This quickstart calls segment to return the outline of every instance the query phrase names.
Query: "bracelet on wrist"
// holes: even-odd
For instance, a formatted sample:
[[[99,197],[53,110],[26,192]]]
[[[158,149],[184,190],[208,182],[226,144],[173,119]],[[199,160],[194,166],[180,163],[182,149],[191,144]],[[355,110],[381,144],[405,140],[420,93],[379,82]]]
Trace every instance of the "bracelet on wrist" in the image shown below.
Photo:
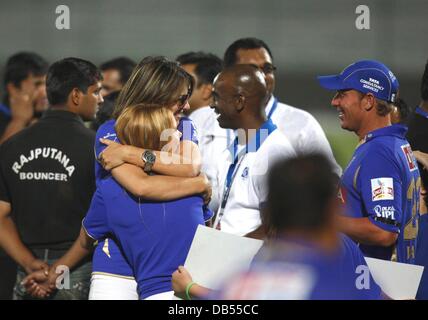
[[[186,287],[185,292],[187,300],[191,300],[190,291],[191,287],[196,284],[195,282],[191,281]]]

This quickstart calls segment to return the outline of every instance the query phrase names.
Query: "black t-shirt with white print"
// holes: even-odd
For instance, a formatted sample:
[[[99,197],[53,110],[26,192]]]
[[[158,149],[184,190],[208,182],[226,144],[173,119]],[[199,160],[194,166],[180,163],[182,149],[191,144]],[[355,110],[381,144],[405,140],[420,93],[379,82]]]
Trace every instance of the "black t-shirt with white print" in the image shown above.
[[[78,236],[82,220],[90,204],[91,198],[95,189],[94,168],[94,157],[93,146],[95,133],[86,127],[80,117],[71,112],[59,110],[48,110],[37,123],[23,130],[5,142],[0,148],[0,200],[10,203],[12,210],[12,216],[22,240],[29,248],[66,249]]]

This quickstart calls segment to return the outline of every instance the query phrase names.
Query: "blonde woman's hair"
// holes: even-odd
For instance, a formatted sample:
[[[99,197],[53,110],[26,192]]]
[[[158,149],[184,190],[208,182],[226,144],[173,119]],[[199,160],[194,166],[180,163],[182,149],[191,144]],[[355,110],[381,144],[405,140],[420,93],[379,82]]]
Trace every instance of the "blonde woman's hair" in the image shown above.
[[[172,112],[169,108],[156,105],[139,104],[124,108],[122,112],[116,121],[115,129],[119,139],[123,144],[130,145],[146,149],[155,150],[160,150],[169,141],[161,141],[161,135],[164,130],[169,129],[175,129],[176,123]]]

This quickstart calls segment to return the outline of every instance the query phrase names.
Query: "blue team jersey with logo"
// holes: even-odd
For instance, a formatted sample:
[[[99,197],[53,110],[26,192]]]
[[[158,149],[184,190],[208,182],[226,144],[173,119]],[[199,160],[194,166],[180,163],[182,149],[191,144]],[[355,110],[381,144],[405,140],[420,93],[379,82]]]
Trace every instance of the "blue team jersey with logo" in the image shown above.
[[[356,149],[351,160],[342,177],[341,181],[340,196],[345,206],[346,214],[354,218],[368,217],[372,223],[384,230],[399,234],[395,245],[397,261],[405,263],[414,263],[418,229],[419,207],[419,197],[421,181],[417,164],[409,144],[405,137],[408,128],[402,125],[393,125],[370,132]],[[385,247],[360,244],[360,248],[365,256],[387,260],[391,259],[394,247]]]
[[[160,293],[172,290],[171,278],[173,273],[179,265],[183,265],[198,225],[204,224],[203,211],[203,199],[197,195],[167,202],[156,202],[142,201],[126,192],[111,176],[100,181],[93,197],[89,211],[83,221],[83,225],[89,236],[99,241],[108,238],[116,238],[121,251],[130,265],[136,280],[139,295],[141,299]]]
[[[253,260],[249,271],[237,277],[235,276],[227,285],[220,295],[212,298],[258,300],[362,300],[381,299],[381,289],[373,279],[363,256],[356,244],[344,235],[341,240],[340,249],[333,253],[328,254],[313,244],[307,242],[303,240],[290,239],[278,242],[274,245],[268,245],[263,247]]]
[[[100,240],[95,249],[93,257],[93,273],[104,273],[128,277],[133,277],[133,272],[131,267],[117,244],[117,241],[114,237],[106,240]],[[107,147],[98,140],[101,138],[108,139],[114,141],[119,142],[115,129],[115,120],[111,119],[100,126],[96,134],[94,150],[95,158],[98,159],[99,154]],[[182,133],[181,140],[188,140],[198,144],[196,130],[191,120],[186,117],[182,117],[180,121],[177,129]],[[95,160],[95,167],[96,185],[98,188],[99,182],[111,174],[103,168],[97,160]],[[205,209],[204,213],[205,220],[208,220],[213,213]]]

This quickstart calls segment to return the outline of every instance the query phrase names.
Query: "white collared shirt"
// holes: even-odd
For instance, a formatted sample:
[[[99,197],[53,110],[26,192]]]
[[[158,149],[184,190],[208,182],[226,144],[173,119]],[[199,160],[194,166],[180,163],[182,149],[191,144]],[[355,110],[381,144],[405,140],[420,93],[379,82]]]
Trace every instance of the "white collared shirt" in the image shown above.
[[[271,117],[272,120],[289,140],[298,155],[309,153],[321,153],[327,157],[330,161],[336,174],[340,177],[342,173],[342,169],[337,163],[335,159],[330,145],[321,126],[315,118],[309,113],[303,110],[282,103],[278,101],[278,105]],[[274,103],[274,96],[272,96],[267,105],[265,110],[268,115]]]
[[[224,210],[224,214],[220,222],[221,230],[225,232],[241,236],[245,235],[255,230],[261,225],[260,208],[260,204],[266,201],[267,197],[267,179],[269,170],[275,162],[281,159],[286,159],[296,155],[294,150],[287,138],[282,134],[280,130],[276,129],[266,139],[260,147],[257,152],[250,152],[245,155],[238,169],[232,184],[229,196]],[[218,176],[219,182],[222,187],[218,196],[220,200],[223,195],[224,188],[227,172],[232,160],[229,150],[226,150],[229,154],[227,163],[220,167],[221,171]],[[238,146],[238,154],[242,149],[246,146]]]

